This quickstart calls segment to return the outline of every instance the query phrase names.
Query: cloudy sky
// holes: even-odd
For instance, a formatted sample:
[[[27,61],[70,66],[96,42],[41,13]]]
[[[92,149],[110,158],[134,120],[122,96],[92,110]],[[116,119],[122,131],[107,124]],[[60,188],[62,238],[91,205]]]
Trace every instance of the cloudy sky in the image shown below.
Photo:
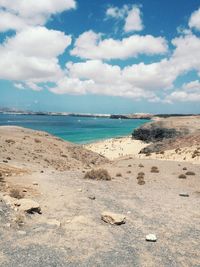
[[[191,113],[200,113],[200,3],[196,0],[143,0],[137,1],[103,0],[0,0],[0,106],[12,107],[33,110],[65,111],[74,112],[124,113],[135,112],[174,113],[178,112]]]

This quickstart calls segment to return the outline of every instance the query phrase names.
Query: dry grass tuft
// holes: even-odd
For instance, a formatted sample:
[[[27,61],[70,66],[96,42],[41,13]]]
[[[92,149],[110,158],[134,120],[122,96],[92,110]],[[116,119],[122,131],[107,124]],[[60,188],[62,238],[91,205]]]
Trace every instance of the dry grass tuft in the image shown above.
[[[111,177],[106,169],[98,169],[96,170],[92,170],[86,173],[84,177],[84,179],[100,180],[111,180]]]

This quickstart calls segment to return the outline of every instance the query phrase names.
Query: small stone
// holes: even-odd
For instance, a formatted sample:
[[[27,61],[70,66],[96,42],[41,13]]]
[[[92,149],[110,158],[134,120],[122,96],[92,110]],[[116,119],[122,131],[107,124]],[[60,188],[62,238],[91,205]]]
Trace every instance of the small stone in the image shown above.
[[[126,217],[124,215],[120,214],[118,214],[110,212],[104,212],[101,214],[101,218],[103,221],[112,225],[115,225],[113,224],[118,225],[125,224],[126,221]]]
[[[15,204],[19,206],[19,210],[32,214],[34,213],[38,213],[41,214],[41,210],[40,206],[37,202],[30,199],[21,199],[19,200],[18,200]]]
[[[24,231],[18,231],[17,233],[20,235],[26,235],[26,232]]]
[[[91,195],[87,197],[90,198],[88,199],[94,200],[97,198],[93,195]]]
[[[78,192],[82,192],[82,189],[78,189]]]
[[[47,224],[51,226],[61,227],[59,226],[61,226],[61,222],[55,219],[52,219],[48,221]]]
[[[185,197],[189,197],[189,194],[187,193],[180,193],[179,196]]]
[[[156,242],[157,240],[156,235],[154,234],[148,234],[150,235],[146,235],[146,241],[151,242]]]

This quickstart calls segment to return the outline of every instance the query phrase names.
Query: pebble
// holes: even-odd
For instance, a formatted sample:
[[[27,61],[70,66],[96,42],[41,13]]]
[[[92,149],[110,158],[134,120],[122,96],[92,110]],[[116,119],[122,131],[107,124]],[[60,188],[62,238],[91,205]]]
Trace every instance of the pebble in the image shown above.
[[[26,232],[24,231],[18,231],[17,233],[20,235],[26,235]]]
[[[157,240],[156,235],[154,234],[148,234],[150,235],[146,235],[146,241],[151,242],[156,242]]]

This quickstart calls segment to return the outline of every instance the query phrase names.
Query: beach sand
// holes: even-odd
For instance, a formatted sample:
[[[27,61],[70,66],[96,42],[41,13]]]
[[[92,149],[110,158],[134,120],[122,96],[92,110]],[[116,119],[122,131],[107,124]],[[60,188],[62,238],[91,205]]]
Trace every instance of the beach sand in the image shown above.
[[[147,146],[147,144],[141,141],[137,140],[132,140],[131,136],[125,136],[127,137],[114,138],[100,141],[84,145],[84,149],[85,148],[92,151],[102,155],[106,157],[111,160],[126,156],[134,156],[138,155],[141,150],[142,149]]]
[[[128,137],[114,138],[96,142],[90,144],[84,145],[84,149],[85,148],[92,151],[102,155],[106,157],[111,160],[122,158],[128,156],[132,156],[133,158],[144,159],[154,159],[161,160],[190,162],[193,163],[200,164],[200,146],[197,145],[188,147],[188,146],[177,149],[170,149],[160,153],[140,154],[139,152],[144,148],[151,144],[147,143],[141,141],[132,139],[131,136],[126,136]],[[199,153],[196,153],[195,158],[194,155],[195,151],[199,151]]]

